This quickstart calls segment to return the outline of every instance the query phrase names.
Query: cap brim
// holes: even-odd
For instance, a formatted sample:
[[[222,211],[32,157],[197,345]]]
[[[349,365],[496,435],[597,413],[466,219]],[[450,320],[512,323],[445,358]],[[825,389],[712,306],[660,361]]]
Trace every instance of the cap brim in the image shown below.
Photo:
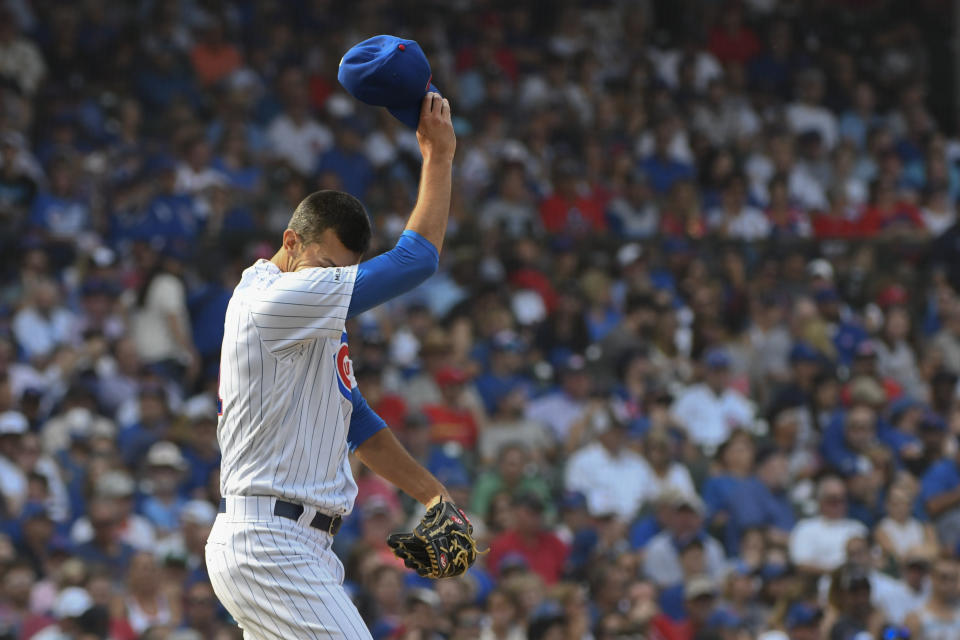
[[[404,124],[410,128],[416,130],[418,126],[421,107],[420,103],[410,107],[392,108],[387,109],[390,113]],[[424,95],[429,92],[433,92],[440,93],[439,89],[431,82],[428,90]]]

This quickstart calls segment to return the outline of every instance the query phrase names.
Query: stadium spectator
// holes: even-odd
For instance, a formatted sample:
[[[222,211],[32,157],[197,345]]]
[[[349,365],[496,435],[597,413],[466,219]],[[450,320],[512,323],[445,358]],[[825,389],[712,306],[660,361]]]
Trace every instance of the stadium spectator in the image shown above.
[[[645,549],[644,558],[644,572],[660,587],[674,587],[683,582],[684,574],[678,551],[696,539],[702,548],[704,566],[703,571],[718,580],[723,577],[725,570],[725,553],[720,543],[706,533],[703,528],[705,506],[698,496],[686,494],[679,491],[671,491],[668,496],[663,497],[671,506],[664,523],[664,530],[652,538]]]
[[[866,527],[861,523],[846,516],[847,506],[846,488],[841,480],[834,476],[826,476],[817,486],[817,499],[819,507],[819,515],[800,520],[791,532],[789,541],[790,559],[801,571],[817,575],[833,571],[843,563],[846,556],[846,545],[851,537],[866,535]]]
[[[544,504],[541,499],[532,493],[524,493],[513,498],[511,515],[514,523],[512,527],[492,540],[490,544],[490,554],[486,561],[494,574],[503,574],[511,563],[521,563],[535,573],[547,584],[552,584],[559,580],[568,552],[566,545],[553,533],[544,528],[543,519]]]
[[[677,398],[671,410],[674,417],[684,428],[692,441],[701,447],[715,448],[725,441],[734,427],[750,428],[753,420],[753,409],[742,394],[728,386],[731,361],[729,354],[724,349],[716,348],[706,352],[703,360],[704,370],[704,381],[689,387]]]
[[[908,615],[905,622],[906,626],[915,637],[929,637],[935,635],[951,635],[960,631],[960,616],[957,611],[956,603],[960,586],[957,563],[954,558],[945,556],[937,559],[933,565],[930,595],[926,602]]]
[[[573,452],[569,457],[565,471],[565,488],[569,491],[582,493],[586,498],[588,510],[593,516],[611,512],[626,522],[630,522],[645,504],[652,481],[652,470],[642,456],[627,447],[626,426],[614,416],[608,407],[600,406],[589,409],[584,426],[590,430],[596,440]],[[629,483],[622,482],[625,477],[635,479]]]

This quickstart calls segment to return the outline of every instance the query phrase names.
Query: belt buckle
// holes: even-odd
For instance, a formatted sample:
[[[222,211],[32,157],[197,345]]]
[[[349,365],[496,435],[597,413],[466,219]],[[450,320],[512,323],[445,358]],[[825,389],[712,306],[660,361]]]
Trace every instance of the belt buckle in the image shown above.
[[[329,521],[326,532],[332,537],[335,536],[335,532],[337,521],[337,516],[329,517]]]

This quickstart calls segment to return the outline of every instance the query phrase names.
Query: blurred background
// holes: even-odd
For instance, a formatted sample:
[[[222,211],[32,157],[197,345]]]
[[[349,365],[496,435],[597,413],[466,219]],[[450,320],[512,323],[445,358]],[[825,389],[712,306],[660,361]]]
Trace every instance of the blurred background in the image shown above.
[[[960,227],[955,223],[960,184],[954,2],[941,0],[563,0],[551,1],[221,0],[3,0],[0,19],[0,638],[223,640],[241,638],[206,581],[202,549],[219,501],[215,392],[225,306],[242,269],[274,252],[296,202],[316,188],[343,189],[364,200],[374,224],[376,253],[392,247],[415,200],[420,158],[415,136],[386,113],[350,99],[336,83],[337,61],[352,44],[380,32],[417,39],[431,60],[435,82],[452,103],[458,140],[451,222],[439,273],[416,291],[353,320],[348,327],[357,380],[371,405],[468,510],[489,553],[463,578],[430,583],[406,571],[385,547],[385,535],[417,520],[415,504],[357,466],[360,496],[336,543],[349,590],[377,640],[484,640],[960,638],[960,404]]]

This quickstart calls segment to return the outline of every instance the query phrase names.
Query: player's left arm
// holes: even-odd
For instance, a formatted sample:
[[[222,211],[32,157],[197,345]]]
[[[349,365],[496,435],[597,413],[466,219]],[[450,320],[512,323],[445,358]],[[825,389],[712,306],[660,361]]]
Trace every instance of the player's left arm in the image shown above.
[[[381,418],[369,406],[356,386],[352,391],[353,411],[347,438],[350,448],[367,467],[423,504],[427,504],[437,496],[441,496],[445,500],[451,500],[449,494],[442,484],[410,455]]]
[[[384,254],[359,265],[348,317],[352,317],[385,301],[410,291],[436,271],[449,216],[452,187],[452,168],[456,142],[449,102],[438,94],[430,92],[422,100],[417,136],[423,159],[417,200],[404,231],[395,247]]]
[[[412,290],[436,272],[439,262],[439,254],[435,246],[416,231],[405,230],[393,249],[359,264],[347,315],[350,318],[389,300]]]

